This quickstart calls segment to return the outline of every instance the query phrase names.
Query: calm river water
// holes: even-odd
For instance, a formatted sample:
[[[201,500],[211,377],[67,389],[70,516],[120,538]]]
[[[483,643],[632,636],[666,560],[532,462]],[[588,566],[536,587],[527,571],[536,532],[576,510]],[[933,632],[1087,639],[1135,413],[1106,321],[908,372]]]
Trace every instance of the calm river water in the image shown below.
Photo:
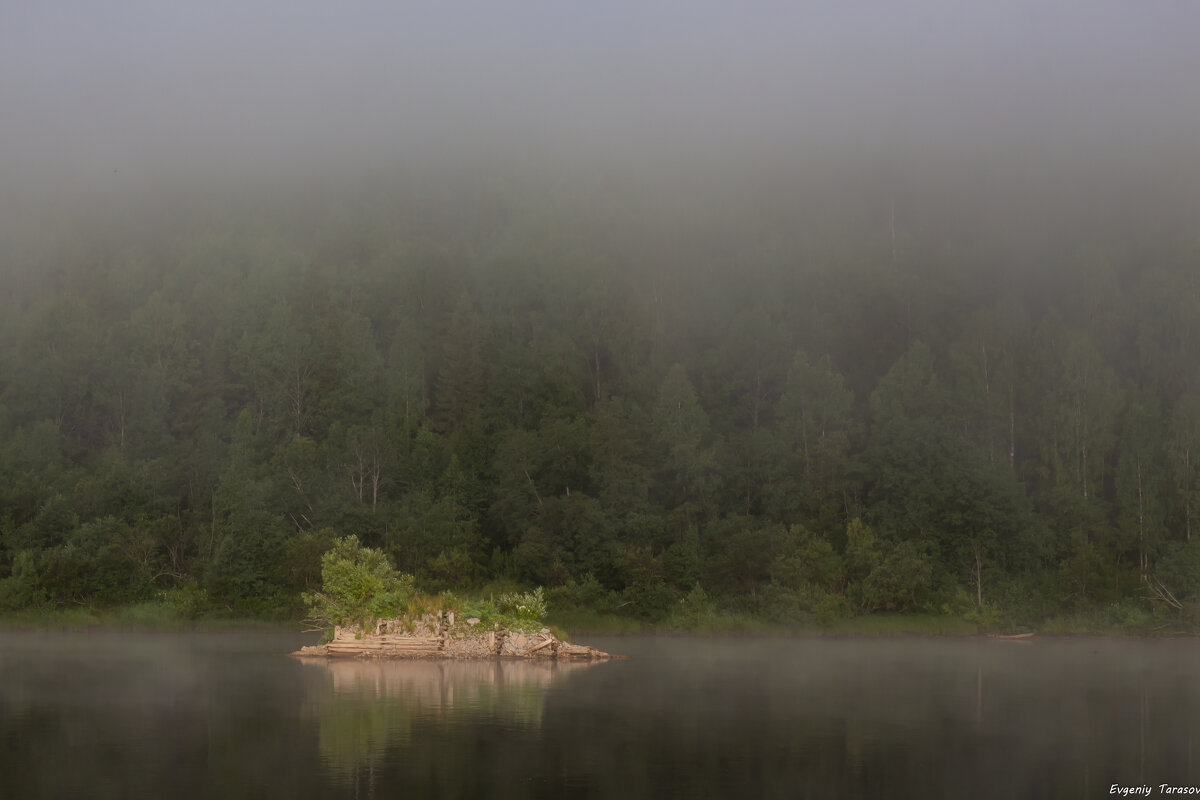
[[[0,797],[128,798],[487,797],[882,797],[1106,797],[1116,787],[1200,785],[1200,642],[1187,640],[712,639],[580,637],[584,641],[634,658],[589,666],[510,662],[303,662],[284,655],[312,637],[252,634],[4,633],[0,635]]]

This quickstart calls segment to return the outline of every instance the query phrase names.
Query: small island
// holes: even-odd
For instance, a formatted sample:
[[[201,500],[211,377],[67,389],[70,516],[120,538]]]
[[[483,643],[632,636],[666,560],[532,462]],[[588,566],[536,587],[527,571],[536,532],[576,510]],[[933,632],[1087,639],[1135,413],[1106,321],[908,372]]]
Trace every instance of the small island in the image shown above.
[[[382,550],[362,547],[354,535],[336,540],[333,548],[322,557],[322,589],[305,595],[315,629],[326,632],[324,643],[304,647],[292,655],[307,657],[343,657],[405,659],[422,658],[472,659],[477,658],[509,658],[586,660],[609,659],[612,655],[585,645],[571,644],[543,624],[546,605],[542,589],[479,600],[463,599],[451,593],[420,595],[414,588],[412,575],[398,573]]]

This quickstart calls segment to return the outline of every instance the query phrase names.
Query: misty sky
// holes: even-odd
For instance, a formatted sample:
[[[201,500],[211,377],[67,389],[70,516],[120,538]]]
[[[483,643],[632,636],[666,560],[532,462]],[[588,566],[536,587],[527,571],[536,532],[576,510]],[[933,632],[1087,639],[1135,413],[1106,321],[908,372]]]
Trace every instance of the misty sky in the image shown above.
[[[0,4],[0,175],[10,186],[127,185],[173,177],[260,168],[299,172],[346,165],[521,157],[554,161],[671,162],[686,169],[716,163],[903,158],[916,153],[948,169],[1015,159],[1103,164],[1170,173],[1172,163],[1197,163],[1200,137],[1200,5],[1192,2],[750,2],[401,2],[40,2],[13,0]]]

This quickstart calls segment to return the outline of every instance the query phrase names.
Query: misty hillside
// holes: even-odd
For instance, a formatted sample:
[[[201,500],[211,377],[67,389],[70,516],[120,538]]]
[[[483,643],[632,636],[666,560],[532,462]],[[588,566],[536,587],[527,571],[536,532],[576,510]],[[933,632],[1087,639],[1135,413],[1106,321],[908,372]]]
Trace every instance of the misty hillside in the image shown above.
[[[882,611],[922,611],[1031,620],[1070,610],[1122,607],[1190,612],[1200,594],[1200,162],[1193,134],[1200,115],[1185,9],[1131,19],[1114,3],[1081,20],[1065,7],[970,14],[933,3],[860,21],[835,10],[755,10],[736,20],[710,5],[686,20],[618,4],[616,15],[565,16],[548,5],[515,18],[362,9],[336,17],[307,6],[277,26],[253,3],[234,34],[223,28],[223,12],[118,11],[64,21],[37,10],[2,12],[0,54],[0,180],[0,609],[167,600],[189,610],[292,615],[334,537],[350,534],[386,551],[427,589],[542,583],[556,604],[665,621],[723,610],[788,623]]]
[[[1196,248],[1178,240],[1125,252],[1116,231],[1078,228],[1043,246],[1067,261],[1045,272],[992,255],[969,260],[975,240],[1005,234],[982,229],[928,241],[870,203],[841,230],[761,215],[749,231],[740,216],[698,208],[662,222],[616,197],[525,197],[474,189],[440,204],[397,191],[342,198],[336,206],[226,219],[195,211],[191,221],[147,230],[102,226],[55,239],[52,262],[14,277],[3,335],[4,604],[135,601],[167,588],[203,590],[210,602],[254,612],[286,605],[315,575],[330,538],[348,532],[386,550],[431,588],[508,578],[560,587],[563,599],[663,617],[699,586],[715,603],[784,620],[817,613],[1021,603],[1047,610],[1135,597],[1145,574],[1165,581],[1178,599],[1200,592],[1200,545],[1191,546],[1192,512],[1200,497],[1193,452],[1200,438],[1195,351],[1200,309]]]

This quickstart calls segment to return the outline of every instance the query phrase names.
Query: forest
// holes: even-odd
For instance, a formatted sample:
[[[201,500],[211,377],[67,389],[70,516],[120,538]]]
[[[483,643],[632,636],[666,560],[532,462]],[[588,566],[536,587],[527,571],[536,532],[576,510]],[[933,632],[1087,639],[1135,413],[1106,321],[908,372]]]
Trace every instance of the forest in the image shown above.
[[[545,587],[550,605],[683,628],[720,613],[792,626],[897,611],[1033,623],[1060,614],[1102,612],[1112,620],[1200,616],[1200,239],[1169,193],[1144,206],[1080,189],[1000,201],[948,181],[901,185],[824,175],[672,186],[672,194],[638,182],[409,172],[227,196],[174,194],[43,216],[4,228],[0,302],[0,611],[164,603],[184,614],[298,619],[332,541],[348,534],[386,553],[426,591]]]

